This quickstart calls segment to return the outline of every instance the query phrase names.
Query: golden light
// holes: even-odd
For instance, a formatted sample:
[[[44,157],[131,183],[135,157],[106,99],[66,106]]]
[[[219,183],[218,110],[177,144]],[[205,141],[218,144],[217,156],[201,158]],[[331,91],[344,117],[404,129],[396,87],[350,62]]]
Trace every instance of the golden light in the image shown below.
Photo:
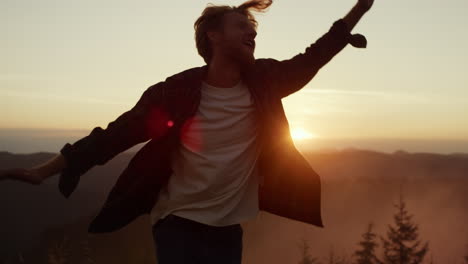
[[[294,140],[298,140],[311,139],[316,137],[315,135],[302,128],[292,128],[291,131],[291,135],[293,139]]]

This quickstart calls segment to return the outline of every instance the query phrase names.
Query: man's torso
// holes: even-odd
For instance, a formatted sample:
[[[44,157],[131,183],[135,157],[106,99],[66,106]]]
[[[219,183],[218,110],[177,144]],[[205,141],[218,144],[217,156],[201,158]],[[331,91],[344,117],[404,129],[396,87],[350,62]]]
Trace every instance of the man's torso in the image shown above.
[[[158,200],[151,212],[151,220],[153,224],[170,213],[199,222],[211,225],[220,226],[235,224],[254,218],[258,212],[258,180],[257,161],[259,148],[257,138],[257,122],[252,98],[246,85],[242,82],[230,88],[218,88],[203,82],[201,89],[201,99],[197,112],[182,131],[180,144],[172,154],[172,164],[173,173],[169,179],[168,184],[161,189]]]

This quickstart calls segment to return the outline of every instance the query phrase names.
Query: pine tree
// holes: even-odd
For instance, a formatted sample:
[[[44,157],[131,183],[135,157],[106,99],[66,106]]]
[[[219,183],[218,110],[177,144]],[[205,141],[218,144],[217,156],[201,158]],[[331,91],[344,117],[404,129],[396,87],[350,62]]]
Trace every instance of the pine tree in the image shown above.
[[[83,263],[90,264],[96,263],[95,262],[93,259],[91,249],[89,245],[89,235],[81,241],[82,252],[83,258]]]
[[[378,243],[375,241],[376,237],[376,234],[372,231],[373,225],[372,221],[368,226],[366,231],[362,236],[363,240],[358,243],[360,247],[360,249],[359,249],[354,252],[354,256],[357,258],[355,263],[358,264],[381,264],[382,262],[376,257],[375,252],[376,248],[378,247]]]
[[[389,225],[389,229],[387,232],[387,239],[381,237],[383,245],[384,253],[383,260],[385,264],[421,264],[428,250],[428,242],[426,242],[421,247],[421,241],[419,240],[418,227],[412,220],[412,216],[407,212],[405,201],[404,203],[402,195],[400,192],[400,198],[399,203],[395,205],[397,211],[394,216],[394,222],[395,226]]]
[[[302,256],[302,258],[299,262],[299,264],[320,264],[317,260],[317,259],[310,256],[309,252],[309,248],[310,248],[306,240],[304,239],[303,238],[301,245],[300,243],[300,248]]]
[[[348,260],[344,256],[338,257],[336,256],[332,245],[330,251],[328,259],[328,264],[349,264]]]

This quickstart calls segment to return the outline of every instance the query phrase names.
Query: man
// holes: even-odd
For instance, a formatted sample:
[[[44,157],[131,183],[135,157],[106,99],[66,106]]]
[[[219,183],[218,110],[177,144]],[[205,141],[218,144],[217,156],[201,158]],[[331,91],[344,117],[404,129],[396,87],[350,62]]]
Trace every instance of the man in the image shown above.
[[[301,53],[288,60],[254,59],[256,22],[250,10],[263,11],[271,5],[272,0],[250,0],[237,7],[223,6],[208,6],[195,23],[196,46],[207,65],[186,70],[148,88],[134,107],[109,124],[105,130],[99,127],[94,128],[89,135],[72,144],[66,144],[55,158],[31,169],[11,169],[3,172],[1,178],[9,178],[39,184],[45,179],[60,172],[59,189],[67,198],[78,184],[80,176],[95,165],[102,165],[118,154],[134,145],[151,139],[133,158],[111,191],[103,208],[91,224],[88,231],[94,233],[111,232],[121,228],[143,213],[150,214],[156,248],[158,263],[241,263],[243,230],[239,224],[255,217],[260,209],[277,215],[323,227],[320,211],[320,178],[293,145],[281,99],[305,86],[326,63],[349,43],[356,47],[366,47],[365,36],[349,33],[373,4],[373,0],[360,0],[343,19],[337,20],[326,34]]]

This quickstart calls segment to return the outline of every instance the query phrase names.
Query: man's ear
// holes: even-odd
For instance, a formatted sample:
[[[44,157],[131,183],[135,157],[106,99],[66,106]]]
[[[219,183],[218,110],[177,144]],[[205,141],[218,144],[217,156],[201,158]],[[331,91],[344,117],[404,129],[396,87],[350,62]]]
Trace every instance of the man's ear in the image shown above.
[[[208,39],[212,42],[215,43],[220,41],[221,37],[221,33],[217,31],[208,31],[207,34]]]

